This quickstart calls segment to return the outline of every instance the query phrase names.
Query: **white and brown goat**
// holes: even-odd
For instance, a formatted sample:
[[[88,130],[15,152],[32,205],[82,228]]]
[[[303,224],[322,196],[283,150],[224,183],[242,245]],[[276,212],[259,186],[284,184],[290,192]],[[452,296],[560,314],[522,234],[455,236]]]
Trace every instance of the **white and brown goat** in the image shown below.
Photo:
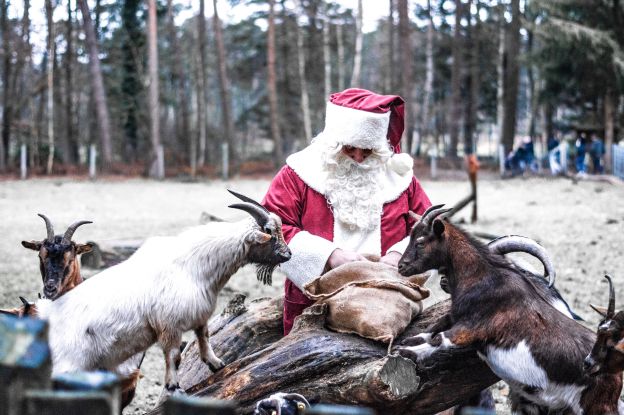
[[[427,332],[408,339],[405,346],[397,348],[400,355],[415,360],[424,359],[440,351],[451,348],[473,346],[495,374],[508,383],[511,389],[512,411],[519,413],[544,413],[552,411],[576,414],[601,414],[618,412],[618,399],[622,384],[621,374],[607,374],[594,378],[587,377],[583,370],[583,360],[591,351],[596,339],[594,333],[555,309],[535,282],[515,266],[441,217],[447,210],[438,205],[427,211],[412,230],[409,245],[399,263],[399,272],[403,275],[411,275],[431,269],[445,268],[452,303],[450,318],[441,321]]]
[[[166,365],[165,386],[168,391],[179,390],[177,370],[180,360],[180,346],[182,333],[188,330],[195,331],[202,360],[215,371],[225,365],[214,353],[208,339],[207,321],[214,311],[218,294],[229,279],[240,267],[250,263],[258,264],[258,277],[266,278],[277,265],[289,259],[291,254],[283,238],[280,219],[249,198],[232,192],[244,202],[229,206],[248,212],[253,218],[234,223],[215,222],[193,228],[175,237],[151,237],[128,259],[92,277],[54,302],[39,300],[39,314],[50,322],[50,341],[54,373],[104,368],[113,371],[123,361],[158,342],[163,349]]]

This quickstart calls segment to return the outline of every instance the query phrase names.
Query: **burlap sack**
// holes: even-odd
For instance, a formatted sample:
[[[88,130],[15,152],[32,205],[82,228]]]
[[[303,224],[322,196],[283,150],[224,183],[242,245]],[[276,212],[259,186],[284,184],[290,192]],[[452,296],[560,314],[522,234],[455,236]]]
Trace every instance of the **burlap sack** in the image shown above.
[[[328,272],[304,287],[304,292],[309,298],[328,305],[327,327],[333,330],[345,333],[354,333],[363,337],[390,344],[408,326],[412,319],[422,311],[422,299],[429,297],[429,291],[421,286],[426,280],[427,276],[417,275],[409,278],[403,277],[398,273],[397,269],[386,264],[366,261],[359,261],[345,264]]]

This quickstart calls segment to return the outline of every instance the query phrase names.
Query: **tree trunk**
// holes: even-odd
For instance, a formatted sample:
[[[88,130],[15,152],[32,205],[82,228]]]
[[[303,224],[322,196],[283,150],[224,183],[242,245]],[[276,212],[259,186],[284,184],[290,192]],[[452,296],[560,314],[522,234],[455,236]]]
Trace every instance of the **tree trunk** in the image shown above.
[[[536,139],[538,118],[539,114],[539,100],[537,84],[538,84],[537,70],[534,65],[529,64],[527,67],[527,75],[529,86],[529,101],[530,105],[529,122],[529,135],[532,141]],[[534,38],[534,34],[532,30],[527,30],[527,52],[530,56],[533,52]]]
[[[338,63],[337,61],[338,71],[338,90],[342,92],[345,88],[344,84],[345,80],[345,61],[344,48],[343,29],[342,31],[343,25],[339,22],[336,26],[337,49]],[[329,96],[324,98],[329,99]]]
[[[0,7],[2,15],[0,19],[0,30],[2,34],[2,38],[3,44],[2,48],[3,56],[3,71],[2,78],[3,92],[2,131],[2,136],[0,142],[0,172],[4,172],[9,164],[9,147],[12,109],[10,91],[8,87],[10,83],[12,65],[11,64],[11,51],[10,47],[11,43],[9,40],[10,35],[8,13],[8,0],[1,0]]]
[[[461,0],[455,0],[455,23],[452,50],[453,61],[452,65],[451,84],[451,108],[449,113],[450,117],[449,123],[450,129],[450,144],[448,154],[451,158],[456,158],[458,155],[457,151],[458,147],[459,135],[461,120],[462,103],[461,92],[462,53],[463,45],[461,34],[461,20],[463,11]]]
[[[87,4],[86,0],[76,0],[81,11],[88,49],[89,49],[89,62],[90,76],[95,104],[98,124],[98,131],[100,138],[101,150],[104,170],[110,169],[113,160],[112,149],[112,144],[110,130],[110,121],[105,90],[100,65],[98,47],[95,32]]]
[[[503,131],[502,142],[506,154],[513,148],[516,130],[516,123],[517,101],[519,82],[519,66],[518,57],[520,46],[520,13],[519,0],[512,0],[511,4],[512,6],[512,18],[506,39],[506,48],[504,56],[504,64],[505,78],[503,96],[504,107],[503,118]]]
[[[398,0],[399,24],[399,48],[401,51],[401,81],[400,94],[405,101],[405,129],[403,135],[402,142],[406,152],[411,152],[413,130],[411,110],[412,96],[412,48],[410,32],[410,21],[408,11],[408,0]]]
[[[363,24],[363,7],[362,0],[358,0],[358,6],[355,25],[355,45],[354,58],[353,69],[350,86],[353,87],[360,87],[361,81],[362,54],[363,38],[362,26]]]
[[[422,114],[419,130],[419,142],[415,153],[416,157],[420,155],[420,148],[423,141],[429,136],[430,132],[429,126],[430,124],[431,105],[433,89],[434,75],[434,67],[433,46],[435,30],[431,5],[431,0],[427,0],[428,24],[426,38],[426,72],[424,90],[423,95]]]
[[[303,34],[300,26],[297,24],[296,34],[297,38],[297,48],[298,68],[300,84],[300,92],[301,98],[300,103],[302,111],[304,131],[305,143],[308,144],[312,141],[311,120],[310,107],[305,67],[305,55],[303,38]],[[299,1],[301,11],[303,7]],[[329,99],[329,96],[324,98]]]
[[[150,158],[150,177],[160,179],[164,179],[164,172],[158,158],[161,144],[160,136],[159,103],[159,86],[158,63],[158,52],[157,31],[156,0],[148,0],[148,23],[147,27],[148,33],[148,53],[149,87],[150,134],[152,149],[152,154]]]
[[[504,15],[504,6],[499,4],[499,36],[497,70],[497,96],[496,126],[497,142],[500,146],[503,142],[503,128],[504,108],[505,72],[505,61],[506,27],[506,23]],[[494,153],[498,155],[498,145]]]
[[[232,300],[222,314],[209,322],[210,340],[215,352],[229,365],[213,375],[199,358],[196,342],[191,342],[184,351],[179,371],[181,387],[193,395],[237,401],[243,414],[252,413],[254,403],[277,391],[286,391],[299,393],[314,401],[365,406],[376,409],[383,415],[414,414],[432,414],[462,402],[498,380],[472,349],[454,349],[417,363],[399,356],[387,354],[387,345],[353,335],[334,332],[324,329],[326,305],[315,305],[307,309],[296,321],[292,333],[282,338],[282,298],[266,299],[243,304],[244,295]],[[423,331],[448,311],[450,302],[446,301],[429,308],[413,321],[399,340]],[[158,407],[149,414],[160,412]]]
[[[275,55],[275,0],[269,0],[269,11],[267,35],[267,59],[268,95],[270,107],[270,119],[271,133],[274,144],[274,166],[278,168],[284,163],[283,146],[279,126],[279,115],[276,80]]]
[[[49,176],[52,173],[55,150],[54,123],[54,69],[55,55],[54,24],[53,17],[54,7],[51,0],[45,0],[45,7],[48,31],[47,48],[48,59],[46,71],[47,75],[47,124],[48,146],[48,156],[46,166],[46,172]]]
[[[330,19],[328,15],[328,11],[326,7],[324,12],[323,29],[323,52],[324,74],[324,96],[327,100],[332,91],[331,86],[331,62],[330,39]]]
[[[476,19],[474,25],[472,23],[472,15],[471,11],[472,0],[467,3],[467,17],[468,21],[467,36],[467,45],[466,49],[469,50],[469,64],[467,80],[467,88],[468,92],[466,102],[464,138],[464,154],[468,155],[474,153],[476,149],[477,118],[477,114],[479,99],[479,60],[480,56],[479,39],[479,28],[480,22],[479,17],[480,5],[479,0],[476,0]]]
[[[63,152],[64,156],[64,162],[74,165],[78,153],[77,149],[78,145],[75,135],[73,95],[74,88],[73,81],[73,63],[74,59],[73,42],[73,11],[71,6],[72,2],[67,0],[66,44],[65,63],[65,77],[66,81],[65,90],[66,130],[66,135],[65,140],[67,145]]]
[[[389,11],[387,24],[388,28],[388,47],[386,61],[384,66],[388,69],[384,72],[387,74],[384,84],[384,94],[392,94],[395,88],[396,83],[395,79],[394,54],[394,37],[395,33],[394,16],[394,0],[389,0]]]
[[[205,12],[205,7],[204,0],[200,0],[198,19],[198,31],[199,61],[199,75],[198,83],[199,89],[197,98],[198,110],[199,151],[197,163],[198,167],[203,167],[205,163],[207,142],[206,121],[206,102],[208,101],[207,88],[206,61],[206,35]]]
[[[215,41],[217,49],[217,58],[219,71],[219,79],[222,113],[222,117],[224,129],[225,141],[228,145],[229,165],[229,169],[228,176],[237,169],[237,165],[236,154],[234,146],[234,133],[233,120],[231,112],[231,99],[229,93],[229,82],[227,74],[226,57],[221,24],[217,9],[217,0],[213,0],[214,13],[213,18],[213,27],[215,35]]]

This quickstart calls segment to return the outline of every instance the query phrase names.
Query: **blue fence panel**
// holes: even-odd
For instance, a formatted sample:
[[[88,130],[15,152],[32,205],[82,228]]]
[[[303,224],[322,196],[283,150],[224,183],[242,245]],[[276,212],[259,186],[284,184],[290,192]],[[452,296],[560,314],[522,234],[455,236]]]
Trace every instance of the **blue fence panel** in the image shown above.
[[[612,157],[613,163],[613,174],[619,178],[624,179],[624,147],[619,145],[613,145]]]

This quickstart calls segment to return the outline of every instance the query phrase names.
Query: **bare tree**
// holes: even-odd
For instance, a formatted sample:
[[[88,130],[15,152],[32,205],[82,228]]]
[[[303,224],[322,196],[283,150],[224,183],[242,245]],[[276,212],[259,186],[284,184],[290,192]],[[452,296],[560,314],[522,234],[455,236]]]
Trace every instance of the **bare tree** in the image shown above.
[[[356,18],[355,32],[355,45],[354,58],[353,69],[350,87],[359,87],[361,80],[362,54],[363,34],[362,30],[363,18],[363,5],[362,0],[358,0],[358,6]]]
[[[271,133],[274,144],[274,164],[276,168],[284,162],[283,150],[283,146],[279,127],[278,114],[279,116],[277,93],[276,77],[275,58],[275,0],[269,0],[269,10],[267,36],[267,61],[268,95],[270,107],[270,117]]]
[[[327,97],[331,94],[331,64],[330,41],[330,18],[328,14],[327,6],[325,9],[323,23],[323,52],[324,74],[324,96]]]
[[[230,171],[237,169],[233,167],[237,164],[236,155],[234,147],[234,135],[233,119],[231,113],[231,105],[229,91],[229,82],[227,74],[225,51],[221,23],[217,9],[217,0],[213,0],[213,6],[214,10],[213,19],[213,28],[215,36],[215,41],[217,49],[217,55],[219,79],[223,124],[225,139],[224,141],[227,143],[230,163]]]
[[[73,43],[73,15],[72,2],[67,0],[66,42],[65,63],[65,78],[66,82],[65,89],[66,130],[63,153],[64,162],[69,163],[75,163],[76,145],[74,122],[74,102],[73,93],[74,89],[73,76],[73,62],[74,58]]]
[[[504,102],[505,76],[505,61],[506,27],[506,23],[504,15],[504,5],[498,5],[499,17],[499,28],[497,72],[497,95],[496,130],[498,143],[502,145],[503,129]]]
[[[110,121],[105,90],[100,65],[98,47],[94,28],[86,0],[77,0],[83,19],[83,23],[87,44],[89,51],[89,59],[90,79],[95,103],[98,128],[102,153],[103,163],[103,167],[105,171],[110,168],[113,161],[111,136],[110,131]]]
[[[198,85],[200,89],[198,93],[197,101],[199,141],[199,151],[197,163],[198,167],[203,167],[205,162],[207,142],[206,119],[207,86],[206,63],[206,33],[205,10],[204,0],[200,0],[198,19],[198,31],[197,35],[198,39],[199,55],[199,74]]]
[[[54,23],[53,17],[54,7],[51,0],[45,0],[45,7],[48,31],[47,46],[47,54],[48,56],[46,72],[47,70],[47,124],[48,146],[48,155],[46,167],[46,171],[48,175],[52,173],[55,150],[54,123],[54,69],[55,56]]]
[[[452,50],[453,61],[452,65],[451,86],[452,91],[451,104],[451,109],[449,113],[450,137],[450,145],[448,151],[450,157],[457,157],[457,151],[459,135],[459,131],[461,118],[461,85],[462,57],[462,46],[461,30],[462,8],[461,0],[455,0],[455,23]]]
[[[156,0],[148,0],[148,34],[147,38],[148,44],[149,91],[150,134],[152,147],[152,155],[151,160],[150,176],[156,178],[160,179],[164,178],[164,174],[163,167],[158,156],[161,145],[160,134],[159,111],[160,107],[159,102],[158,52],[157,31]]]
[[[419,155],[422,142],[430,133],[429,128],[431,112],[431,104],[433,91],[434,73],[433,46],[435,30],[431,5],[431,0],[427,0],[427,4],[428,24],[426,36],[426,70],[421,117],[421,120],[419,128],[419,143],[416,151],[416,155]]]
[[[413,118],[411,114],[412,94],[412,47],[410,31],[410,25],[408,11],[408,0],[398,0],[399,24],[399,47],[402,52],[400,65],[401,71],[401,82],[400,93],[405,101],[405,129],[402,141],[403,145],[408,152],[411,151],[413,131]]]
[[[395,76],[394,57],[394,39],[395,35],[394,12],[394,4],[395,0],[389,0],[389,10],[387,26],[388,26],[388,38],[387,59],[385,67],[387,68],[386,75],[384,82],[384,87],[385,93],[390,94],[394,90],[394,86],[396,83],[394,80]]]
[[[8,15],[8,4],[7,0],[1,0],[0,7],[2,15],[0,18],[0,29],[2,36],[3,67],[2,82],[3,88],[2,135],[0,145],[0,171],[4,171],[7,167],[8,161],[8,153],[10,137],[11,119],[11,98],[8,86],[10,82],[11,74],[11,53],[9,37],[10,35]]]
[[[468,1],[466,15],[468,22],[466,36],[466,50],[468,54],[468,69],[466,78],[467,92],[465,102],[464,143],[464,154],[473,154],[476,145],[475,138],[477,127],[477,114],[479,94],[479,60],[480,56],[479,37],[480,22],[479,18],[480,4],[479,0],[474,0],[476,4],[475,24],[472,23],[472,17],[471,8],[473,0]]]
[[[336,26],[337,50],[337,54],[338,78],[338,90],[340,91],[344,90],[345,74],[345,56],[344,49],[343,26],[340,22]]]
[[[305,67],[305,55],[302,28],[297,24],[296,34],[297,42],[298,74],[299,73],[301,101],[301,106],[303,118],[304,132],[306,143],[310,143],[312,139],[311,122],[310,108],[308,90]],[[304,11],[303,5],[299,1],[300,9]]]
[[[504,110],[503,114],[502,143],[507,154],[513,147],[516,129],[516,120],[517,100],[519,84],[519,67],[518,56],[520,45],[520,11],[519,0],[512,0],[511,5],[512,6],[511,15],[512,20],[508,27],[508,36],[506,36],[506,45],[504,57],[504,66],[505,76],[503,96]]]

